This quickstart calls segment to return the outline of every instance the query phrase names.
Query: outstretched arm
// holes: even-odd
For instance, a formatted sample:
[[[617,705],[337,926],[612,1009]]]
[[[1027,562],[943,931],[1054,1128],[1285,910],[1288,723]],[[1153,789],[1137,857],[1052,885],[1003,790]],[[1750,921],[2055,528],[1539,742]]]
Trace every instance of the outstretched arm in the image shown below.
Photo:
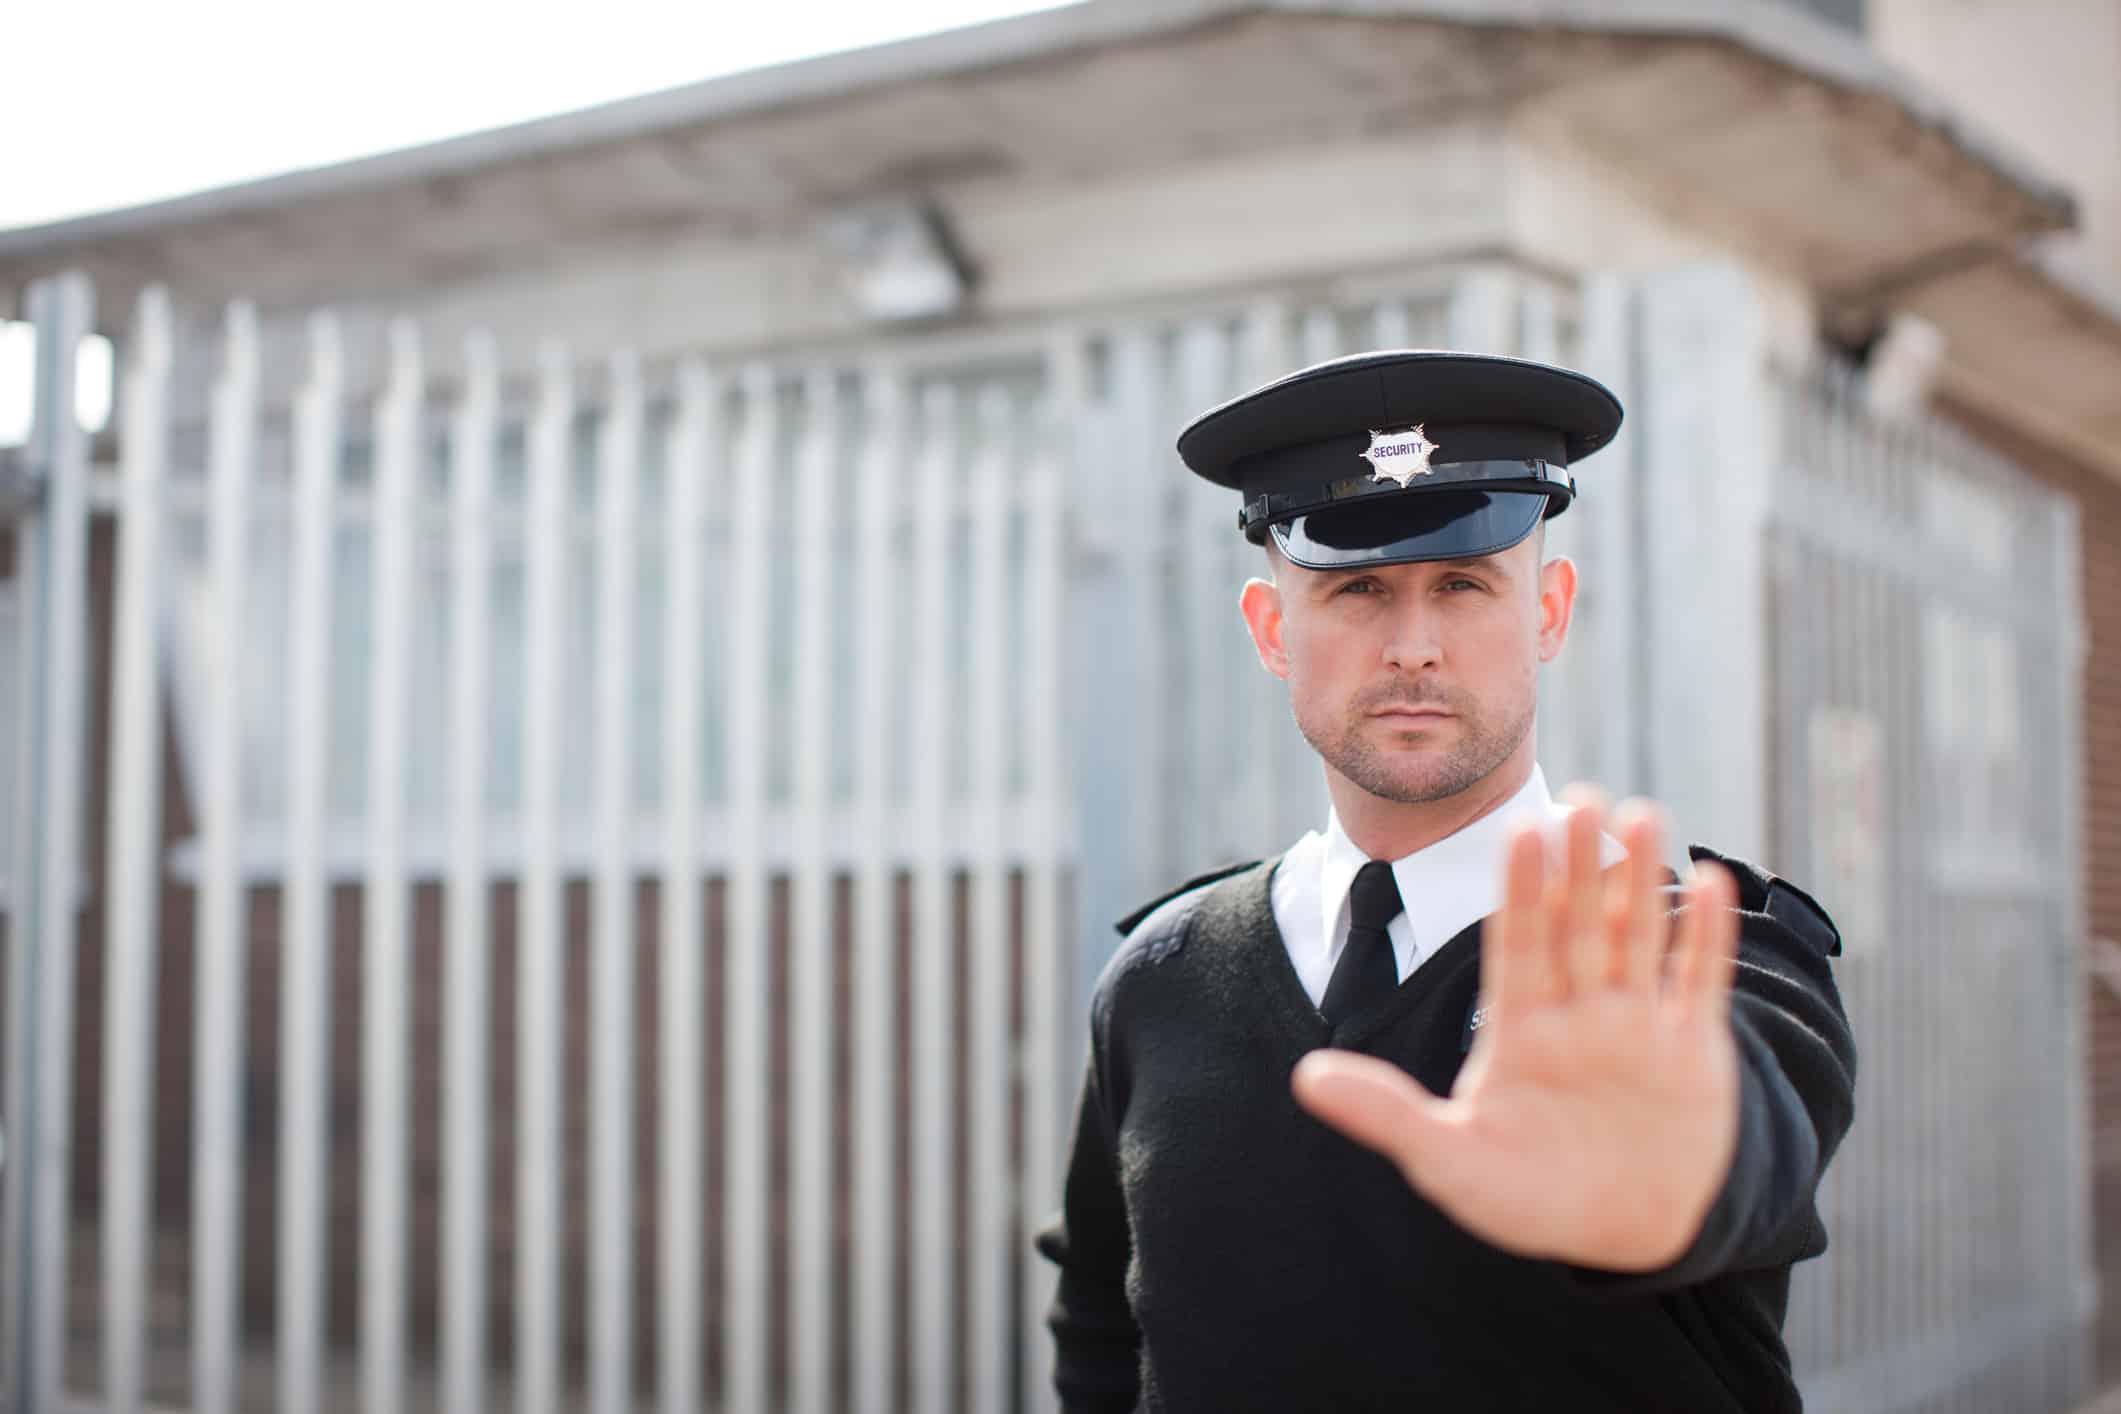
[[[1522,829],[1510,842],[1503,904],[1483,935],[1482,992],[1489,1019],[1448,1098],[1434,1096],[1389,1062],[1328,1050],[1304,1058],[1292,1080],[1298,1100],[1322,1119],[1394,1160],[1412,1186],[1469,1231],[1510,1252],[1618,1273],[1655,1273],[1654,1285],[1679,1284],[1800,1254],[1817,1178],[1850,1119],[1853,1053],[1820,945],[1772,912],[1741,915],[1735,879],[1720,863],[1703,861],[1678,915],[1668,914],[1662,885],[1663,831],[1654,809],[1626,805],[1612,823],[1629,850],[1624,864],[1601,872],[1597,850],[1604,811],[1594,802],[1572,812],[1560,861],[1550,862],[1538,829]]]

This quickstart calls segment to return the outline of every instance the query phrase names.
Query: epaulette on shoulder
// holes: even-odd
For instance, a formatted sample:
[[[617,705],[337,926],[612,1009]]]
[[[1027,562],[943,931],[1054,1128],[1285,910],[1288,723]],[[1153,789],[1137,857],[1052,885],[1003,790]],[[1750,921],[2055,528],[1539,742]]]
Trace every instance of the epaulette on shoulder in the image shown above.
[[[1842,938],[1827,911],[1809,894],[1792,883],[1743,860],[1724,855],[1703,845],[1689,846],[1690,857],[1696,860],[1709,859],[1722,864],[1731,872],[1739,887],[1739,906],[1747,912],[1765,913],[1819,949],[1825,956],[1838,956],[1842,950]]]
[[[1228,866],[1197,876],[1143,905],[1120,920],[1114,925],[1117,932],[1123,937],[1131,934],[1142,923],[1164,905],[1187,894],[1253,867],[1261,861],[1254,860]]]

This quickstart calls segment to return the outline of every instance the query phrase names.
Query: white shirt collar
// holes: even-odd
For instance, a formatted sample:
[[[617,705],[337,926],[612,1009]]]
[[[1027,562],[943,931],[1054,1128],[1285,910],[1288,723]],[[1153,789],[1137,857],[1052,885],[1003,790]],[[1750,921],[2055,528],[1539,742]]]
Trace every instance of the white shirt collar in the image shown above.
[[[1416,958],[1424,958],[1465,928],[1495,911],[1500,906],[1505,844],[1512,827],[1521,819],[1559,820],[1568,810],[1552,798],[1542,770],[1536,763],[1524,785],[1498,807],[1457,832],[1392,862]],[[1329,812],[1319,872],[1320,939],[1330,952],[1344,931],[1340,924],[1353,878],[1368,858],[1349,838],[1335,812]],[[1608,836],[1603,844],[1608,866],[1625,853],[1619,843]]]

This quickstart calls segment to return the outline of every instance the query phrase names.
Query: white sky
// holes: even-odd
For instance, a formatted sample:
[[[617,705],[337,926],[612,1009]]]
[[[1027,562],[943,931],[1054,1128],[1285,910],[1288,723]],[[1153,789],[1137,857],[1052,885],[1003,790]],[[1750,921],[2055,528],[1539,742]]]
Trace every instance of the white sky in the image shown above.
[[[324,8],[264,0],[15,0],[0,23],[0,230],[43,223],[381,152],[691,83],[699,79],[1053,7],[1054,0],[597,0],[561,6],[538,0],[370,0]],[[0,446],[19,444],[27,434],[32,396],[29,327],[0,321]],[[81,372],[83,421],[96,426],[109,411],[109,361],[107,347],[89,351]]]
[[[771,64],[1051,7],[1054,0],[604,0],[562,5],[526,0],[373,0],[323,7],[256,0],[19,0],[0,22],[0,51],[7,54],[0,106],[0,229],[35,224],[397,148]]]

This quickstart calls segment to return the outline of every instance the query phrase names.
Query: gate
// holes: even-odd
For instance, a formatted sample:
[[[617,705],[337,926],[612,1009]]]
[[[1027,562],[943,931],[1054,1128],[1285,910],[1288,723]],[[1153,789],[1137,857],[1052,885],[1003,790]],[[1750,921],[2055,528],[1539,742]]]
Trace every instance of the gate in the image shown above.
[[[1159,311],[716,364],[425,347],[409,325],[371,338],[229,310],[208,353],[150,294],[126,338],[114,464],[91,468],[61,357],[95,324],[85,286],[41,287],[34,484],[0,615],[0,684],[14,716],[7,904],[6,1371],[18,1407],[56,1409],[61,1392],[117,1409],[513,1408],[990,1411],[1046,1408],[1045,1274],[1027,1239],[1053,1205],[1088,984],[1114,944],[1106,921],[1188,873],[1278,850],[1324,815],[1317,773],[1234,610],[1254,563],[1226,495],[1184,473],[1169,444],[1191,413],[1295,365],[1374,345],[1442,344],[1571,361],[1615,383],[1630,420],[1548,542],[1584,568],[1572,644],[1542,682],[1547,771],[1669,801],[1683,833],[1755,858],[1819,893],[1850,940],[1840,971],[1863,1057],[1857,1125],[1824,1193],[1834,1250],[1799,1271],[1788,1328],[1812,1407],[1825,1410],[2065,1409],[2082,1387],[2087,1243],[2078,988],[2075,528],[2066,502],[1941,426],[1874,417],[1855,377],[1771,351],[1746,283],[1726,270],[1564,284],[1490,266],[1360,277]]]
[[[1828,1177],[1826,1205],[1835,1261],[1799,1272],[1793,1338],[1820,1375],[1812,1396],[1823,1411],[2067,1409],[2085,1387],[2089,1294],[2080,888],[2078,679],[2083,651],[2074,511],[2067,499],[1938,422],[1868,416],[1861,378],[1838,366],[1776,384],[1781,453],[1769,548],[1771,775],[1776,849],[1833,904],[1846,945],[1838,970],[1861,1049],[1857,1123]]]

